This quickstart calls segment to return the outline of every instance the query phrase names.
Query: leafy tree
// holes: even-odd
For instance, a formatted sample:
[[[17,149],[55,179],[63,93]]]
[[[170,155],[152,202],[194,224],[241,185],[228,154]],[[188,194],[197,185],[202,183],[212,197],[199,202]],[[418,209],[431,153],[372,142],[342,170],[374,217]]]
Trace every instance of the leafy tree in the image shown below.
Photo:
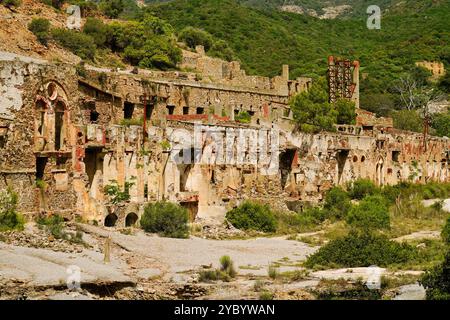
[[[439,88],[443,91],[447,93],[450,93],[450,72],[447,71],[445,75],[439,80]]]
[[[346,99],[340,99],[335,103],[335,107],[338,114],[337,117],[337,124],[355,124],[356,120],[355,103]]]
[[[96,18],[87,18],[86,22],[83,27],[83,33],[87,34],[87,35],[91,36],[97,46],[100,47],[104,46],[111,41],[112,36],[112,32],[111,28],[100,20]]]
[[[110,18],[118,18],[121,13],[123,12],[125,7],[124,0],[102,0],[99,5],[100,8],[104,14]]]
[[[450,300],[450,250],[448,250],[445,257],[444,261],[439,265],[426,272],[419,281],[421,285],[425,287],[426,291],[426,300]]]
[[[399,110],[397,111],[393,111],[390,115],[393,119],[395,128],[403,130],[407,130],[415,132],[422,132],[423,128],[423,121],[419,113],[415,110]]]
[[[440,114],[436,114],[432,116],[432,121],[431,125],[434,130],[435,128],[435,130],[434,134],[438,136],[445,136],[450,137],[450,111],[447,111],[447,113]]]
[[[444,242],[450,245],[450,215],[447,219],[446,223],[442,231],[441,235]]]
[[[233,50],[228,44],[226,41],[222,40],[217,40],[216,42],[215,40],[211,48],[208,52],[208,55],[222,59],[226,61],[232,61],[236,59],[235,54]]]
[[[37,38],[42,44],[47,45],[50,35],[50,23],[48,19],[42,18],[33,18],[29,25],[28,24],[28,29],[35,34]]]
[[[187,27],[180,31],[178,38],[182,41],[186,43],[189,47],[194,49],[198,45],[204,46],[205,51],[209,51],[213,44],[213,37],[207,32],[201,29],[196,28],[192,27]]]
[[[57,28],[51,30],[52,38],[64,47],[68,49],[83,59],[87,59],[91,60],[94,58],[96,50],[96,46],[93,38],[83,33],[78,32],[73,30],[69,30]]]
[[[337,122],[338,111],[328,102],[328,95],[326,89],[326,82],[324,78],[322,78],[315,82],[309,90],[296,95],[290,101],[291,110],[293,111],[294,119],[297,123],[300,129],[305,132],[317,132],[324,130],[333,131],[334,129],[333,125]]]
[[[395,103],[393,95],[388,93],[375,93],[371,94],[365,94],[361,96],[360,104],[362,109],[364,109],[374,113],[378,116],[388,116],[389,113],[395,109]]]

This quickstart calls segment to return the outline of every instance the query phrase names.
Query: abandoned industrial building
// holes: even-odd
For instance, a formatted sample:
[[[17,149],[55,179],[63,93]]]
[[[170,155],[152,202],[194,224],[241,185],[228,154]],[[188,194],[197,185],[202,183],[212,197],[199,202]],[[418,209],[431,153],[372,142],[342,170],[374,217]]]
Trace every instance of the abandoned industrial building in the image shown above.
[[[357,125],[338,125],[335,132],[308,134],[295,131],[288,102],[292,96],[309,88],[312,82],[310,78],[289,79],[289,66],[283,66],[282,74],[273,78],[246,75],[237,62],[227,62],[206,56],[200,46],[196,52],[184,52],[181,67],[195,72],[140,70],[136,72],[97,69],[87,66],[81,75],[78,66],[58,64],[12,55],[2,55],[0,62],[0,189],[13,188],[20,196],[20,211],[29,216],[56,213],[71,219],[78,217],[107,226],[131,226],[138,222],[145,203],[164,199],[176,202],[189,209],[190,218],[223,219],[226,211],[245,198],[260,199],[281,207],[304,201],[319,202],[325,191],[336,185],[344,185],[359,178],[369,178],[381,186],[409,180],[418,182],[449,181],[449,160],[450,140],[394,129],[391,118],[378,118],[359,107],[359,63],[329,59],[330,98],[344,97],[355,101],[357,108]],[[186,156],[208,148],[211,131],[223,133],[223,140],[236,138],[230,132],[258,135],[263,131],[269,147],[268,155],[277,162],[277,171],[262,172],[258,156],[250,161],[251,153],[263,151],[250,142],[244,143],[243,162],[220,161],[215,148],[204,154],[208,161],[180,163],[173,160],[173,155]],[[175,132],[193,132],[200,126],[199,147],[179,144]],[[117,186],[118,190],[128,189],[130,198],[115,204],[105,192],[106,186]],[[245,110],[251,121],[244,123],[235,120]],[[276,137],[270,133],[275,131],[280,134]]]

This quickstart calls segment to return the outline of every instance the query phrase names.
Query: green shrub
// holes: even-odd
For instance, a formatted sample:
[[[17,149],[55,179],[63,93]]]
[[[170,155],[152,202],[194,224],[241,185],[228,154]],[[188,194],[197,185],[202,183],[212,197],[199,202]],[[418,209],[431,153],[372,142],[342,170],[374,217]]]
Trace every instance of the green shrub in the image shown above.
[[[104,186],[104,191],[106,195],[108,195],[112,204],[119,204],[117,203],[128,201],[130,198],[130,192],[129,194],[130,189],[134,184],[134,182],[132,182],[126,181],[123,189],[118,185],[117,181],[113,180],[112,179],[111,184],[109,184]]]
[[[222,256],[220,259],[220,264],[221,266],[220,271],[224,272],[230,276],[232,278],[234,278],[235,277],[237,273],[235,269],[234,270],[234,266],[233,262],[229,256]]]
[[[450,300],[450,249],[446,255],[444,261],[439,265],[427,271],[422,277],[419,282],[426,290],[426,300]]]
[[[416,256],[416,252],[415,248],[403,243],[403,245],[390,240],[384,236],[367,233],[360,234],[352,231],[349,235],[330,241],[307,259],[305,266],[311,268],[315,266],[332,267],[367,267],[372,265],[376,265],[380,267],[385,267],[391,264],[402,263],[406,262]]]
[[[259,300],[273,300],[274,298],[274,294],[272,292],[268,291],[264,291],[262,292],[261,292],[259,296]]]
[[[99,2],[99,7],[101,10],[107,17],[112,18],[118,18],[120,14],[124,11],[125,7],[125,5],[124,0],[101,0],[100,4]]]
[[[325,197],[324,209],[329,217],[340,218],[344,218],[352,206],[349,195],[342,188],[338,187],[334,187],[328,191]]]
[[[204,270],[200,271],[199,276],[199,281],[204,282],[214,281],[219,280],[225,281],[227,282],[236,277],[237,272],[235,271],[232,260],[229,256],[222,256],[219,261],[220,261],[220,269],[212,269]]]
[[[45,45],[47,45],[48,41],[50,37],[50,23],[48,19],[42,18],[33,18],[31,22],[29,23],[28,28],[33,34],[37,37],[38,41]]]
[[[267,232],[275,232],[277,227],[277,223],[274,215],[268,205],[264,205],[248,201],[246,201],[236,208],[226,213],[226,219],[235,227],[239,229],[248,230],[253,230]]]
[[[450,215],[447,219],[446,223],[441,233],[442,238],[445,243],[450,244]]]
[[[214,281],[218,280],[220,275],[219,274],[217,271],[218,270],[201,270],[199,274],[199,281],[202,282],[207,282]]]
[[[351,186],[349,190],[349,195],[350,195],[352,199],[356,199],[360,200],[364,198],[365,196],[372,195],[376,194],[378,192],[378,188],[376,186],[371,180],[367,179],[359,179],[355,181],[354,181]]]
[[[25,222],[23,216],[17,212],[18,196],[12,189],[8,187],[6,191],[0,191],[0,231],[13,230],[23,230],[24,222]]]
[[[8,8],[13,7],[19,7],[21,4],[21,0],[0,0],[0,3],[4,5],[4,6]]]
[[[213,44],[213,37],[207,32],[201,29],[195,28],[189,26],[180,31],[178,39],[186,43],[189,47],[194,49],[198,45],[204,46],[205,51],[209,51]]]
[[[268,275],[272,280],[273,278],[273,280],[277,278],[279,274],[278,269],[276,266],[272,265],[271,264],[268,268]]]
[[[83,59],[87,59],[91,60],[94,58],[96,50],[96,46],[93,38],[86,34],[82,33],[72,30],[68,30],[59,28],[51,29],[51,34],[54,40],[58,42],[62,46],[66,48]]]
[[[288,234],[305,232],[315,230],[321,222],[325,220],[324,216],[325,216],[324,210],[320,208],[315,207],[313,208],[309,208],[301,212],[297,213],[293,212],[275,211],[274,215],[277,222],[277,233],[282,234]]]
[[[387,185],[383,187],[381,191],[381,194],[387,202],[391,204],[395,203],[395,202],[401,194],[401,187],[398,185],[393,186]]]
[[[368,196],[363,199],[359,204],[352,207],[347,216],[346,221],[350,226],[365,230],[382,229],[390,227],[390,218],[386,200],[382,197],[378,195],[376,196]]]
[[[59,215],[53,215],[49,217],[40,217],[37,221],[38,225],[42,227],[50,233],[57,239],[62,239],[65,237],[64,234],[64,218]]]
[[[251,121],[251,115],[246,111],[242,111],[237,115],[235,117],[235,121],[242,123],[250,123]]]
[[[100,19],[92,18],[87,18],[87,19],[83,27],[83,33],[92,37],[96,45],[100,47],[112,41],[112,29],[108,25],[103,23]]]
[[[178,238],[187,238],[189,234],[188,221],[188,213],[186,209],[174,203],[161,201],[155,203],[151,203],[146,206],[140,222],[142,228],[147,232],[157,233],[165,237]]]

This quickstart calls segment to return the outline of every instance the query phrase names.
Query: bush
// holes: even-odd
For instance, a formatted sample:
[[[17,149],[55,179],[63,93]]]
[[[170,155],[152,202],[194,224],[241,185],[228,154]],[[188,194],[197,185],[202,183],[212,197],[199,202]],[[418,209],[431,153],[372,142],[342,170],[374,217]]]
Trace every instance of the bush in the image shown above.
[[[174,203],[161,201],[159,202],[149,204],[145,207],[143,215],[140,222],[142,228],[147,232],[157,233],[165,237],[178,238],[187,238],[189,234],[188,224],[188,213],[186,209]]]
[[[64,219],[59,215],[53,215],[49,217],[42,217],[38,218],[37,222],[38,224],[39,225],[45,229],[50,233],[57,239],[63,239],[64,237]]]
[[[110,18],[118,18],[120,14],[124,11],[125,7],[125,5],[124,0],[102,0],[99,5],[100,8],[105,15]]]
[[[108,43],[112,41],[112,29],[108,25],[104,24],[101,20],[94,18],[87,18],[86,22],[83,27],[83,33],[92,37],[94,41],[97,46],[104,46]]]
[[[231,281],[232,278],[235,278],[237,273],[234,268],[232,260],[229,256],[222,256],[220,259],[220,265],[221,265],[220,269],[212,269],[200,271],[199,276],[199,281],[204,282],[214,281],[218,280],[227,281],[225,282]]]
[[[328,191],[325,197],[324,209],[329,217],[338,218],[345,218],[352,206],[349,195],[342,188],[338,187],[334,187]]]
[[[48,19],[42,18],[33,18],[29,25],[28,24],[28,29],[37,37],[38,41],[45,45],[47,45],[50,35],[50,23]]]
[[[383,197],[379,196],[367,196],[357,205],[352,208],[349,212],[347,216],[346,221],[351,226],[365,230],[382,229],[390,227],[390,218],[388,209],[386,201]]]
[[[419,282],[426,290],[426,300],[450,300],[450,249],[446,255],[443,263],[426,272],[422,277]]]
[[[271,210],[269,206],[251,202],[250,201],[246,201],[236,208],[226,213],[226,219],[235,227],[239,229],[248,230],[253,230],[267,232],[275,232],[277,227],[277,223],[274,215]]]
[[[220,264],[221,266],[220,271],[224,272],[230,276],[232,278],[234,278],[235,277],[237,273],[235,269],[234,268],[233,262],[229,256],[222,256],[220,259]]]
[[[68,30],[57,28],[51,30],[52,37],[56,41],[62,46],[66,48],[83,59],[88,59],[92,60],[94,58],[96,50],[96,46],[93,38],[86,34],[82,33],[72,30]]]
[[[208,52],[208,55],[222,59],[222,60],[231,61],[235,59],[235,55],[234,51],[230,48],[227,42],[223,40],[219,40],[214,42],[211,48]]]
[[[250,123],[251,121],[251,115],[246,111],[242,111],[237,115],[235,117],[235,121],[242,123]]]
[[[272,300],[274,299],[274,294],[272,292],[268,291],[265,291],[261,292],[259,296],[259,300],[265,300],[263,301]]]
[[[268,275],[271,279],[275,280],[278,276],[279,275],[277,267],[276,267],[272,265],[271,264],[268,268]]]
[[[134,182],[128,182],[130,181],[125,182],[123,190],[122,189],[117,183],[117,181],[113,180],[112,179],[112,183],[104,186],[104,191],[106,195],[108,195],[112,204],[118,204],[118,203],[127,201],[130,199],[130,195],[129,191],[130,189],[134,184]]]
[[[385,267],[391,264],[403,263],[415,257],[416,253],[415,248],[404,243],[400,244],[394,241],[390,241],[387,237],[370,233],[365,233],[361,234],[353,232],[348,235],[331,241],[322,247],[314,254],[308,257],[305,266],[311,268],[315,266],[332,267],[367,267],[372,265],[376,265],[380,267]]]
[[[189,26],[183,29],[179,34],[178,39],[186,43],[189,47],[194,49],[198,45],[204,46],[205,51],[209,51],[213,44],[213,37],[207,32],[201,29],[194,28]]]
[[[376,186],[371,180],[367,179],[359,179],[355,181],[354,181],[350,188],[349,193],[352,199],[357,199],[362,200],[365,196],[369,195],[373,195],[377,193],[378,192],[378,188]]]
[[[13,7],[19,7],[21,4],[21,0],[0,0],[0,3],[4,5],[4,6],[8,8]]]
[[[11,188],[7,188],[7,191],[0,191],[0,232],[3,231],[16,229],[17,230],[23,230],[24,222],[24,217],[17,212],[18,196]]]
[[[447,219],[446,223],[441,233],[442,238],[445,243],[450,244],[450,215]]]

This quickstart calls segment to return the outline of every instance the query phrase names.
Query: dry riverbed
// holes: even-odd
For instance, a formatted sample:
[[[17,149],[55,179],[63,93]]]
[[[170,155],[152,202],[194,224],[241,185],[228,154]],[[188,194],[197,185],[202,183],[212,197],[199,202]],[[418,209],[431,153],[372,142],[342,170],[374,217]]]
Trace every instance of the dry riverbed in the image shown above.
[[[0,299],[259,299],[262,292],[269,292],[274,299],[314,299],[316,289],[329,281],[344,279],[350,283],[357,281],[366,281],[368,275],[367,268],[328,270],[313,272],[304,270],[301,265],[309,255],[316,251],[318,247],[285,237],[259,238],[240,240],[215,240],[192,237],[188,239],[172,239],[146,234],[142,230],[134,229],[124,231],[83,224],[71,224],[66,228],[83,231],[83,244],[54,239],[33,224],[27,224],[25,231],[5,233],[0,236]],[[203,283],[198,280],[200,271],[210,268],[219,268],[219,258],[225,255],[231,256],[238,276],[229,282],[216,281]],[[408,287],[401,286],[392,294],[391,298],[400,297],[423,298],[423,289],[411,282]],[[82,289],[78,291],[69,290],[67,285],[73,285],[74,274],[78,270]],[[110,238],[110,251],[109,262],[104,261],[105,242]],[[271,279],[268,275],[268,265],[277,266],[277,277]]]

